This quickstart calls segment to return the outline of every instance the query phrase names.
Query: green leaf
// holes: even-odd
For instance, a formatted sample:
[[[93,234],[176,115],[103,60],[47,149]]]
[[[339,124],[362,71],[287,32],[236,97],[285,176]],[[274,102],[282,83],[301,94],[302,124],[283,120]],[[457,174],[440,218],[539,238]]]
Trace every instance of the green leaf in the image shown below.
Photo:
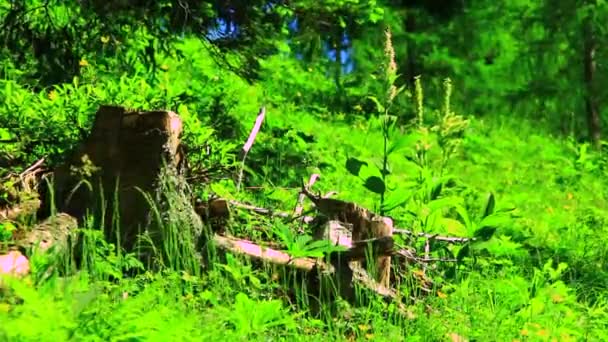
[[[446,232],[451,235],[460,236],[466,236],[467,232],[466,228],[463,223],[458,220],[450,218],[441,218],[440,221],[445,231]]]
[[[379,101],[375,96],[368,96],[367,98],[373,102],[376,106],[377,112],[379,113],[383,113],[385,110],[385,108]]]
[[[491,226],[484,226],[475,231],[474,236],[477,239],[482,241],[486,241],[490,240],[495,233],[497,229],[497,227]]]
[[[467,229],[471,229],[472,225],[470,218],[467,211],[465,207],[460,205],[456,205],[455,208],[456,211],[461,218],[463,222]]]
[[[425,217],[424,224],[424,229],[428,230],[429,231],[433,231],[437,229],[438,225],[441,221],[442,217],[441,213],[437,211],[431,211],[429,215]]]
[[[435,184],[434,185],[432,188],[430,199],[433,200],[437,199],[441,193],[441,192],[443,188],[443,182],[439,182]]]
[[[461,205],[462,199],[458,197],[452,196],[433,200],[431,201],[427,204],[431,212],[437,211],[437,210],[445,208],[452,208]]]
[[[490,193],[487,200],[484,212],[483,218],[487,217],[494,213],[495,205],[495,198],[493,193]]]
[[[4,230],[8,232],[12,232],[16,230],[16,229],[15,225],[10,222],[2,222],[4,223],[0,223],[0,229]]]
[[[405,148],[413,146],[418,138],[418,136],[413,134],[409,134],[407,135],[403,135],[396,139],[392,139],[391,143],[388,148],[387,152],[388,156],[394,152],[398,152]]]
[[[390,193],[386,200],[381,209],[386,212],[388,212],[408,202],[413,195],[414,195],[414,191],[405,191],[400,189]]]
[[[386,187],[384,181],[379,177],[375,176],[371,176],[365,180],[364,186],[369,190],[373,192],[378,194],[382,194],[386,191]]]
[[[9,130],[5,128],[0,128],[0,139],[3,140],[7,140],[12,138],[11,134]]]
[[[412,156],[405,156],[405,160],[413,164],[418,170],[422,169],[422,166],[419,160],[416,158]]]
[[[301,235],[296,238],[296,245],[300,247],[305,248],[308,243],[312,240],[312,237],[309,235]]]
[[[502,227],[510,223],[511,222],[511,218],[509,216],[505,215],[493,214],[495,215],[488,216],[484,218],[483,218],[479,224],[481,226],[485,226]]]
[[[368,166],[368,163],[357,159],[355,158],[348,158],[345,165],[348,171],[355,176],[359,176],[360,170],[363,165]]]
[[[469,256],[470,252],[470,246],[471,245],[467,244],[463,246],[459,251],[456,258],[458,263],[462,262],[462,261],[465,257]]]

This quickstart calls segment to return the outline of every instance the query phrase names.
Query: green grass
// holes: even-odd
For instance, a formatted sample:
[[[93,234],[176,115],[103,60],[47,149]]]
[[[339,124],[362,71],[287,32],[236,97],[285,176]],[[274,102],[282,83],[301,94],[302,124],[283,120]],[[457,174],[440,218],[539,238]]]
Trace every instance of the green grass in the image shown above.
[[[452,333],[477,341],[600,341],[608,339],[608,265],[605,157],[563,137],[553,136],[533,123],[504,117],[473,119],[462,141],[461,152],[451,160],[445,172],[454,178],[445,184],[435,202],[427,199],[417,170],[406,157],[414,151],[413,144],[390,156],[391,173],[388,184],[419,195],[390,213],[401,228],[472,236],[480,226],[489,191],[496,197],[496,209],[517,208],[511,216],[495,218],[496,233],[490,240],[474,246],[458,265],[442,264],[430,273],[440,287],[430,296],[408,304],[409,318],[400,317],[375,297],[355,307],[339,301],[324,304],[318,315],[311,311],[301,295],[289,295],[289,290],[298,290],[297,279],[270,267],[260,267],[238,257],[212,255],[210,267],[199,273],[197,252],[183,247],[183,230],[202,228],[177,207],[169,208],[162,258],[150,268],[139,268],[135,261],[101,240],[93,227],[83,227],[92,237],[86,267],[76,272],[40,277],[52,262],[34,258],[33,275],[23,280],[7,281],[0,293],[0,341],[162,341],[259,341],[375,340],[443,341]],[[380,197],[363,187],[363,180],[347,172],[346,159],[356,158],[378,166],[382,160],[382,134],[377,119],[366,120],[347,113],[342,116],[310,113],[277,94],[263,95],[264,88],[276,89],[276,83],[249,85],[229,75],[216,78],[220,70],[208,61],[196,41],[187,41],[180,49],[189,57],[181,61],[165,58],[169,69],[161,78],[161,91],[151,87],[138,74],[117,79],[96,74],[94,69],[78,83],[36,94],[10,80],[0,80],[1,118],[14,128],[1,130],[10,137],[23,134],[36,143],[25,142],[0,146],[27,164],[45,155],[54,161],[79,140],[77,127],[87,128],[97,105],[110,102],[133,107],[174,107],[185,121],[185,141],[191,149],[208,143],[214,150],[211,156],[190,155],[203,166],[236,165],[234,153],[241,146],[261,104],[268,101],[266,121],[246,161],[245,185],[253,187],[237,193],[233,179],[216,179],[210,187],[194,186],[198,196],[213,191],[224,196],[284,210],[292,210],[301,180],[316,172],[322,176],[315,189],[339,192],[337,197],[375,209]],[[231,231],[255,239],[275,237],[276,222],[237,211]],[[427,180],[437,181],[437,145],[431,147]],[[473,223],[467,228],[455,205],[463,206]],[[172,203],[185,197],[171,188],[165,192]],[[187,92],[194,98],[179,104],[178,97]],[[449,252],[457,256],[462,248],[450,246]],[[413,133],[406,127],[394,139]],[[139,270],[126,277],[123,272],[130,268]],[[221,136],[232,130],[236,136]],[[404,284],[399,291],[412,290]],[[72,270],[69,263],[59,268]],[[270,61],[272,68],[282,61]]]

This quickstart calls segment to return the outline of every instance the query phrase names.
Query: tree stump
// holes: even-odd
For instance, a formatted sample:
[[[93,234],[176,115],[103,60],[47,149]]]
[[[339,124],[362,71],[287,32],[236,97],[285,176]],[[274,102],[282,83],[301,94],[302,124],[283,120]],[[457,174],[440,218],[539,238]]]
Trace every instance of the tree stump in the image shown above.
[[[349,241],[351,245],[360,245],[368,240],[380,239],[379,243],[371,244],[371,247],[381,247],[380,249],[376,248],[372,248],[371,260],[358,260],[350,263],[350,268],[361,268],[365,265],[370,264],[366,261],[371,261],[375,275],[375,279],[384,287],[390,287],[390,276],[391,256],[387,253],[386,249],[392,249],[393,222],[391,218],[378,215],[354,203],[331,198],[325,198],[313,195],[308,189],[303,188],[303,192],[315,205],[318,211],[331,221],[337,221],[347,225],[350,234],[346,235],[343,231],[346,229],[339,225],[334,224],[321,227],[321,233],[316,233],[316,239],[325,236],[335,240],[340,236],[343,241]]]
[[[117,242],[128,251],[133,249],[138,235],[146,229],[150,222],[150,206],[141,191],[148,193],[154,198],[154,193],[158,191],[161,172],[164,166],[173,169],[181,168],[183,158],[179,135],[182,130],[182,122],[176,113],[169,111],[154,111],[144,112],[130,111],[118,106],[102,106],[96,114],[92,130],[66,163],[55,169],[49,182],[42,182],[40,190],[42,205],[38,215],[39,220],[47,217],[53,212],[52,208],[75,217],[81,225],[86,216],[92,214],[96,225],[105,229],[106,237],[110,242]]]

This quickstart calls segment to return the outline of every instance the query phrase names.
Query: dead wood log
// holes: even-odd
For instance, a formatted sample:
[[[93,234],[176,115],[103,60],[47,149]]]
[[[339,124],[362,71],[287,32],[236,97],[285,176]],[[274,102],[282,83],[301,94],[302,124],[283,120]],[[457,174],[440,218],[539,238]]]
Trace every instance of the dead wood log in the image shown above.
[[[301,192],[298,197],[296,205],[293,216],[296,217],[300,217],[302,216],[303,208],[303,203],[304,199],[306,196],[305,194]],[[320,177],[319,174],[312,174],[309,179],[307,186],[309,188],[311,188],[319,177]],[[301,222],[303,223],[304,221],[304,217],[302,217]]]
[[[27,275],[30,271],[29,260],[23,255],[18,251],[12,251],[7,252],[7,254],[0,254],[0,291],[3,286],[3,276],[7,275],[21,277]]]
[[[68,252],[71,242],[78,225],[76,218],[64,213],[60,213],[49,217],[26,231],[22,231],[17,238],[17,245],[27,251],[36,252],[45,252],[52,248],[59,252]]]
[[[396,256],[420,264],[425,268],[428,262],[456,262],[452,259],[436,258],[430,258],[427,252],[424,257],[417,257],[414,249],[394,249],[393,234],[401,234],[428,240],[441,241],[447,243],[464,243],[475,240],[470,238],[443,236],[421,232],[417,233],[403,229],[391,229],[392,221],[388,218],[373,214],[369,210],[359,207],[355,204],[313,195],[308,192],[308,196],[313,198],[317,203],[321,203],[321,212],[332,213],[331,208],[338,208],[346,211],[350,210],[355,212],[350,218],[355,217],[354,222],[364,222],[359,227],[369,227],[370,231],[367,235],[373,238],[353,242],[354,225],[338,220],[330,220],[327,216],[321,215],[316,217],[304,216],[304,222],[309,223],[313,226],[313,237],[317,240],[323,239],[331,241],[333,245],[342,245],[351,249],[341,256],[354,260],[348,265],[355,266],[361,266],[361,261],[367,261],[371,255],[375,260],[376,278],[385,286],[389,288],[391,275],[391,256]],[[231,200],[227,202],[236,208],[246,210],[265,215],[292,218],[291,214],[259,207]],[[349,220],[349,214],[342,213],[338,210],[339,214],[334,216]],[[369,253],[370,247],[373,255]]]
[[[316,226],[313,230],[313,238],[316,240],[326,240],[335,246],[342,246],[348,248],[353,247],[352,232],[352,225],[335,220],[329,220],[326,218],[322,217],[313,222]]]
[[[10,285],[6,286],[6,279],[12,277],[19,278],[27,276],[30,272],[30,262],[20,251],[12,250],[5,254],[0,253],[0,299],[4,297],[11,296],[11,291],[9,291]]]
[[[393,235],[403,235],[412,236],[418,238],[422,238],[454,244],[457,243],[465,243],[476,240],[474,238],[447,236],[422,232],[417,233],[410,230],[399,228],[393,228]],[[239,202],[231,199],[228,203],[236,208],[251,211],[259,214],[284,218],[293,218],[293,215],[286,212],[277,211]],[[315,219],[313,216],[300,216],[304,223],[312,223]],[[327,195],[322,197],[327,198]]]
[[[229,204],[237,208],[251,211],[258,214],[273,217],[273,216],[290,219],[295,217],[293,215],[285,212],[270,210],[272,209],[263,208],[239,202],[234,200],[229,200]],[[308,223],[312,222],[314,218],[310,216],[299,216],[303,223]]]
[[[270,248],[264,247],[247,240],[215,234],[213,240],[218,247],[236,254],[244,255],[262,261],[278,265],[283,265],[309,272],[315,270],[319,270],[327,275],[342,276],[336,270],[336,264],[328,263],[322,260],[306,257],[294,258],[287,253]],[[356,282],[384,297],[394,299],[398,297],[395,291],[369,277],[363,268],[357,267],[351,267],[352,271],[352,279],[348,279],[348,283]],[[332,259],[340,259],[347,263],[355,259],[363,258],[365,254],[364,249],[368,246],[361,243],[343,252],[338,252]],[[391,252],[387,245],[391,245],[387,242],[390,237],[373,241],[384,246],[384,253],[390,255]],[[339,280],[340,284],[346,282],[345,280]]]
[[[430,240],[440,241],[450,243],[464,243],[476,240],[474,238],[457,237],[447,236],[443,236],[436,234],[425,233],[423,232],[416,233],[412,231],[404,229],[397,228],[392,232],[395,234],[399,234],[418,237],[423,238]]]
[[[9,199],[0,200],[0,222],[5,220],[10,221],[19,221],[28,217],[33,217],[36,213],[40,206],[40,201],[36,192],[37,174],[42,172],[42,166],[44,162],[44,158],[39,160],[27,168],[22,172],[18,174],[11,174],[2,178],[0,186],[0,193],[5,193]]]
[[[8,206],[4,208],[0,208],[0,222],[5,221],[18,221],[23,218],[30,216],[35,216],[37,211],[40,206],[40,200],[37,198],[32,198],[17,204],[13,206]]]
[[[195,212],[211,227],[212,231],[219,234],[223,234],[229,219],[230,219],[230,208],[227,200],[220,198],[212,198],[205,202],[199,201],[194,208]]]
[[[27,275],[30,271],[29,257],[34,253],[47,253],[51,248],[60,255],[69,251],[72,235],[75,231],[77,227],[77,223],[76,219],[64,213],[61,213],[50,217],[26,231],[21,230],[15,235],[16,244],[8,254],[0,255],[0,291],[2,288],[2,276],[8,274],[8,275],[23,276]],[[24,251],[25,255],[20,252]]]
[[[215,234],[213,240],[217,246],[224,249],[237,254],[246,255],[253,258],[279,265],[284,265],[306,271],[310,271],[317,267],[323,271],[334,272],[333,266],[325,264],[313,258],[292,258],[289,254],[274,249],[263,247],[250,241],[231,237],[222,236]]]
[[[355,242],[370,239],[374,239],[392,236],[393,226],[392,219],[378,215],[354,203],[320,196],[316,196],[310,192],[306,186],[303,186],[302,193],[306,195],[315,205],[320,212],[331,220],[337,220],[349,224],[352,229],[352,241]],[[390,287],[390,267],[391,259],[390,255],[380,255],[375,252],[374,259],[375,277],[384,287]]]

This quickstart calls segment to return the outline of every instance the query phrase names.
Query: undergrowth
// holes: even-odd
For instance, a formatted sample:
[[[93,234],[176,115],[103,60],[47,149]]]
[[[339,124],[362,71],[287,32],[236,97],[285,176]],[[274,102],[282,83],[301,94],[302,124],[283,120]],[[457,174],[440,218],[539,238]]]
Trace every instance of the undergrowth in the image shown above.
[[[313,113],[286,96],[273,81],[273,71],[290,65],[288,61],[270,58],[262,66],[267,77],[252,86],[212,63],[199,40],[187,38],[176,47],[185,58],[162,57],[164,68],[153,87],[142,64],[133,74],[118,77],[96,71],[95,64],[86,64],[84,75],[67,84],[36,92],[12,79],[0,80],[0,138],[13,142],[0,144],[0,149],[14,167],[2,169],[0,176],[20,170],[43,157],[54,166],[90,129],[92,116],[99,105],[111,103],[142,109],[164,108],[176,110],[184,122],[184,140],[195,175],[188,189],[178,187],[169,175],[162,198],[147,197],[157,224],[162,226],[164,244],[157,245],[143,236],[141,244],[157,250],[157,258],[145,264],[106,241],[94,223],[81,228],[84,238],[83,263],[78,269],[69,256],[32,257],[32,274],[22,280],[4,278],[0,298],[0,340],[14,341],[267,340],[362,340],[455,341],[460,337],[480,341],[600,341],[608,339],[608,265],[605,155],[588,150],[587,145],[558,139],[534,124],[506,117],[491,121],[455,114],[450,107],[451,82],[443,82],[444,106],[435,110],[425,107],[422,85],[401,94],[414,102],[415,116],[391,105],[396,75],[389,71],[383,101],[375,93],[376,112],[367,119],[350,113],[331,115],[320,104]],[[282,210],[291,211],[302,180],[314,172],[322,176],[316,187],[320,192],[337,191],[338,197],[392,216],[397,226],[423,232],[478,238],[478,242],[461,246],[431,245],[432,257],[458,260],[429,268],[436,286],[428,296],[408,304],[408,318],[394,315],[394,308],[372,295],[358,307],[338,300],[320,304],[320,310],[314,310],[298,276],[267,266],[261,267],[235,255],[219,255],[208,242],[200,247],[185,232],[207,229],[189,211],[189,194],[202,198],[211,194]],[[235,211],[229,228],[231,233],[257,240],[272,237],[283,249],[301,256],[319,253],[306,234],[296,234],[294,227],[260,216]],[[266,103],[266,119],[244,163],[242,189],[233,176],[241,166],[237,154],[260,106]],[[418,271],[395,265],[404,280],[397,290],[410,293],[413,285],[406,280]],[[0,225],[0,241],[8,243],[19,222]],[[17,201],[11,192],[13,185],[4,183],[0,199],[8,203]],[[324,85],[322,76],[307,70],[312,78]],[[413,123],[402,122],[405,117],[416,117]],[[399,244],[417,244],[403,239]]]

